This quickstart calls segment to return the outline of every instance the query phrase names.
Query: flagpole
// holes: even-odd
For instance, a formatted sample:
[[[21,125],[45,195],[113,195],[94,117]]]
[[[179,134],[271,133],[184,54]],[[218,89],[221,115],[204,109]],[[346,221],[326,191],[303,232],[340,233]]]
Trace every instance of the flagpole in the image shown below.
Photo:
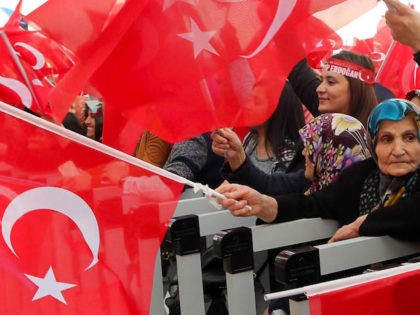
[[[376,271],[354,276],[330,281],[324,282],[295,289],[287,290],[263,295],[266,301],[288,297],[301,294],[305,294],[307,297],[329,292],[368,282],[401,274],[413,271],[420,270],[420,263],[410,263],[408,264],[379,271]]]
[[[206,185],[200,183],[196,183],[185,178],[170,172],[164,169],[127,154],[82,135],[76,133],[61,126],[36,116],[23,111],[13,106],[0,101],[0,111],[1,111],[51,132],[58,135],[79,143],[91,148],[105,153],[111,156],[122,160],[128,163],[135,165],[159,175],[177,182],[183,184],[193,187],[195,192],[200,191],[207,197],[214,197],[220,199],[225,199],[226,197],[210,188]]]
[[[381,64],[380,68],[379,68],[375,78],[375,81],[377,81],[381,74],[384,68],[390,54],[394,48],[396,43],[395,39],[394,41],[393,39],[390,46],[388,49],[386,54],[385,55],[384,60]]]
[[[25,71],[21,62],[12,46],[10,41],[6,33],[2,30],[0,30],[0,35],[5,43],[14,61],[28,88],[31,94],[35,101],[39,111],[43,114],[44,114],[42,108],[38,99],[33,89],[32,83],[30,81]]]

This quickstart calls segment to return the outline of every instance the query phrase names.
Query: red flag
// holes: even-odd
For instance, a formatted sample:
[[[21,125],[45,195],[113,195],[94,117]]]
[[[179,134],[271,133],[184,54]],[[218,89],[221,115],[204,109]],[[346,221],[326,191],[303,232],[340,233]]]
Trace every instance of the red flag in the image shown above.
[[[0,57],[2,61],[0,65],[0,100],[8,103],[22,109],[25,107],[41,115],[50,113],[47,107],[48,97],[48,93],[51,87],[44,79],[42,82],[30,65],[19,57],[13,49],[6,32],[0,31]]]
[[[152,131],[162,138],[174,142],[223,126],[250,126],[265,120],[276,106],[284,81],[293,66],[301,59],[323,38],[332,31],[312,16],[313,10],[327,7],[314,5],[315,1],[292,1],[262,2],[257,0],[237,1],[153,0],[149,1],[127,0],[113,18],[104,17],[95,25],[86,31],[91,35],[81,40],[75,34],[84,34],[84,23],[53,23],[49,21],[53,10],[66,11],[67,5],[82,11],[82,19],[93,12],[83,9],[85,1],[50,0],[47,4],[28,14],[27,19],[35,23],[56,40],[76,49],[76,54],[84,60],[77,64],[59,84],[50,99],[55,112],[63,99],[74,97],[86,79],[101,92],[105,102],[105,118],[108,106],[120,111],[122,117]],[[107,139],[107,132],[118,134],[120,129],[104,124],[104,141],[114,147],[117,139]],[[106,12],[105,4],[96,10],[101,13]],[[330,1],[330,6],[344,1]],[[140,134],[132,134],[136,141]],[[89,47],[88,55],[85,47]]]
[[[413,59],[413,52],[411,48],[396,41],[391,45],[390,51],[379,72],[377,77],[377,81],[380,82],[389,88],[397,97],[404,98],[407,92],[413,89],[417,89],[420,85],[420,80],[418,66]]]
[[[420,291],[420,270],[416,270],[372,281],[331,292],[314,295],[309,298],[310,310],[310,315],[352,315],[356,314],[361,315],[418,315],[420,308],[420,302],[418,298]]]
[[[407,92],[412,89],[418,88],[419,84],[417,72],[417,66],[413,59],[412,53],[412,49],[397,42],[393,41],[389,27],[386,24],[383,15],[386,9],[385,5],[379,1],[377,7],[364,16],[364,20],[359,20],[359,25],[362,25],[368,34],[375,30],[369,38],[357,38],[364,34],[352,34],[348,29],[346,35],[354,37],[353,41],[347,41],[343,47],[345,49],[368,55],[374,63],[376,72],[376,81],[381,83],[392,91],[395,96],[404,98]]]
[[[27,31],[20,26],[21,13],[20,15],[21,1],[19,1],[18,5],[3,28],[0,29],[0,54],[2,61],[0,68],[0,89],[1,100],[20,108],[27,108],[43,116],[52,117],[48,103],[48,94],[59,75],[67,71],[72,64],[68,54],[61,49],[58,44],[54,43],[39,32]]]
[[[0,211],[2,235],[0,242],[0,294],[2,298],[0,305],[0,314],[119,314],[149,314],[155,260],[158,249],[182,190],[184,186],[140,166],[148,165],[103,145],[7,105],[0,103],[0,120],[2,128],[0,135]],[[80,144],[72,139],[85,142]]]

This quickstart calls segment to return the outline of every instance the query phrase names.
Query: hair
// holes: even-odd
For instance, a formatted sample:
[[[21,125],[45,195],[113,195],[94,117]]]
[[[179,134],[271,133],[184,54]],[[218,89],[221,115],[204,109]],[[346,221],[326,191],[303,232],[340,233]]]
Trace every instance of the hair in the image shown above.
[[[295,93],[291,84],[287,81],[286,81],[278,102],[276,109],[267,121],[266,142],[264,147],[269,148],[279,157],[281,148],[288,147],[292,144],[295,144],[300,141],[299,129],[305,125],[304,112],[303,113],[302,103]],[[251,129],[244,146],[252,139],[256,138],[258,136],[255,130]]]
[[[100,108],[97,113],[94,115],[95,125],[94,140],[101,142],[102,142],[103,124],[103,120],[102,111]],[[89,114],[89,110],[90,110],[87,104],[86,103],[83,112],[85,119],[87,118]]]
[[[350,112],[348,114],[358,119],[366,128],[369,115],[378,102],[375,93],[373,85],[370,85],[357,79],[345,76],[346,80],[349,82],[350,96]],[[350,51],[343,50],[338,53],[333,55],[332,57],[338,59],[348,61],[368,69],[374,73],[375,69],[372,61],[368,56]]]

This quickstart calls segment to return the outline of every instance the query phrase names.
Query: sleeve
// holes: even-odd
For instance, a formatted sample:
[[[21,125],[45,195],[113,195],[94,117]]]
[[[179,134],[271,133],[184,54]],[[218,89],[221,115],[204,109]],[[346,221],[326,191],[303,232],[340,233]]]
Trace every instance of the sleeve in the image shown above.
[[[316,92],[317,88],[321,82],[320,78],[316,75],[312,68],[309,65],[306,58],[295,65],[288,77],[288,79],[292,86],[296,94],[305,106],[311,113],[314,116],[318,116],[319,114],[318,108],[319,104],[318,96]]]
[[[416,241],[420,241],[420,192],[416,192],[406,200],[399,200],[395,205],[387,207],[381,208],[369,214],[359,229],[359,234],[365,236],[370,236],[389,235],[398,239]]]
[[[150,132],[146,130],[142,135],[137,150],[136,148],[135,156],[140,159],[157,166],[162,167],[165,163],[167,159],[170,152],[171,148],[170,144],[162,139],[159,138]]]
[[[274,222],[284,222],[298,219],[307,218],[319,217],[327,219],[334,219],[339,221],[340,225],[347,224],[355,220],[359,215],[360,191],[363,180],[361,176],[355,177],[359,172],[359,168],[352,166],[343,171],[338,179],[327,187],[309,195],[300,194],[275,196],[278,206],[278,213]]]
[[[228,163],[225,163],[221,171],[223,177],[230,182],[249,186],[262,193],[269,195],[273,195],[302,192],[305,191],[309,185],[309,181],[307,181],[304,175],[304,169],[300,169],[296,171],[288,173],[279,172],[277,173],[267,174],[259,169],[247,158],[241,167],[234,172],[230,168]]]
[[[207,143],[203,136],[199,136],[191,139],[174,144],[167,160],[163,168],[168,171],[172,172],[189,180],[194,181],[196,180],[196,177],[205,164],[207,160]]]

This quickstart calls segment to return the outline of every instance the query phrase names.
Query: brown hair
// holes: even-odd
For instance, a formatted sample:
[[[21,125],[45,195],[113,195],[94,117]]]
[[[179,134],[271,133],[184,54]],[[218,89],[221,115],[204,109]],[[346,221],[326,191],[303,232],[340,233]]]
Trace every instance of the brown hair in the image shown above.
[[[372,109],[378,104],[373,85],[368,84],[357,79],[345,76],[349,83],[350,95],[350,111],[348,114],[358,119],[366,128],[368,119]],[[343,50],[332,56],[334,58],[351,62],[358,65],[366,68],[374,72],[375,70],[373,63],[368,56],[349,51]]]

